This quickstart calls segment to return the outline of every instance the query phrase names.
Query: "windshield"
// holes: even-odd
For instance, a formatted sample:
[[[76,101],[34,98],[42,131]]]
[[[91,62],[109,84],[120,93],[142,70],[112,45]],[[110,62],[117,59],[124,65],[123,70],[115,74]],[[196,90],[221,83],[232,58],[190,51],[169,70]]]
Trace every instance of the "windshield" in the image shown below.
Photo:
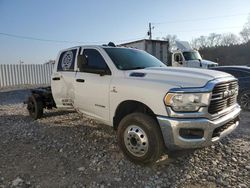
[[[163,67],[167,66],[161,62],[161,61],[149,54],[143,51],[138,50],[134,49],[122,48],[104,48],[104,49],[110,57],[118,69],[122,70],[126,70],[143,69],[149,67]]]
[[[186,61],[193,60],[201,60],[202,59],[199,53],[200,52],[195,51],[193,52],[183,52],[183,55]]]

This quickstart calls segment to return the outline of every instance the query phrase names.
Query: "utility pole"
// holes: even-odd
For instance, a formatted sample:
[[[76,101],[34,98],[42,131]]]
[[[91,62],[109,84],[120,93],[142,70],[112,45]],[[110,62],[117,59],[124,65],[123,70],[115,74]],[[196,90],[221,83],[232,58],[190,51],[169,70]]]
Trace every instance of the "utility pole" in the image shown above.
[[[152,40],[152,27],[150,22],[149,24],[149,28],[148,35],[150,40]]]

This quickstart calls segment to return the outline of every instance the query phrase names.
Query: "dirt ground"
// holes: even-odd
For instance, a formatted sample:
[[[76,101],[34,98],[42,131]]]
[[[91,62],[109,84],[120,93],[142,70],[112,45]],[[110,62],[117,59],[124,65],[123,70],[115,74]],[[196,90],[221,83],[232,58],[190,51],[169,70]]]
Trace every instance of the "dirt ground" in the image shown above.
[[[0,91],[0,188],[11,187],[128,187],[243,187],[250,187],[250,112],[241,112],[241,123],[235,132],[221,141],[209,147],[191,151],[180,151],[165,155],[165,159],[152,166],[140,166],[132,163],[125,159],[117,145],[116,132],[110,127],[99,123],[85,117],[72,110],[64,111],[55,110],[47,111],[42,119],[34,121],[29,117],[26,108],[22,103],[29,94],[28,90],[20,90],[16,91]]]

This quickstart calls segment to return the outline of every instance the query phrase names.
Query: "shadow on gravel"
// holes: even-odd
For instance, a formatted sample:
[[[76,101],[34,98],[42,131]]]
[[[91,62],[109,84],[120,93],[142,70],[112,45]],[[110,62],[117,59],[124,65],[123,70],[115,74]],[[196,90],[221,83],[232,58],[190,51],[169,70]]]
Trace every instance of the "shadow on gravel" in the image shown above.
[[[171,151],[167,152],[163,155],[161,160],[160,160],[155,164],[152,167],[162,171],[166,170],[169,166],[173,166],[175,169],[176,167],[178,168],[180,167],[181,168],[184,166],[188,167],[189,166],[188,163],[189,160],[195,151],[196,150],[182,150],[178,151]],[[179,169],[180,171],[175,173],[181,174],[181,170]]]
[[[41,119],[46,118],[60,116],[68,114],[76,113],[76,111],[74,110],[59,110],[57,111],[49,110],[47,111],[46,111]]]

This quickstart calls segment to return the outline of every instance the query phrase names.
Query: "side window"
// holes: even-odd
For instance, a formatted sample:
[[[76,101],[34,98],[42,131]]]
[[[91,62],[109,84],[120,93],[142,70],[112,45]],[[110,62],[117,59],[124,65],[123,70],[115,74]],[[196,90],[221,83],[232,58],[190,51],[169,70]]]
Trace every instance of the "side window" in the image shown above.
[[[177,63],[178,62],[182,61],[182,57],[180,53],[176,53],[175,55],[174,53],[174,59]]]
[[[57,71],[74,71],[74,67],[76,55],[77,49],[72,49],[74,50],[69,50],[61,53],[60,57],[59,58],[58,64]]]
[[[85,49],[84,52],[83,52],[86,57],[87,61],[87,68],[95,69],[99,70],[97,69],[103,69],[101,70],[106,69],[104,70],[109,69],[105,61],[101,55],[97,50],[93,49]]]

